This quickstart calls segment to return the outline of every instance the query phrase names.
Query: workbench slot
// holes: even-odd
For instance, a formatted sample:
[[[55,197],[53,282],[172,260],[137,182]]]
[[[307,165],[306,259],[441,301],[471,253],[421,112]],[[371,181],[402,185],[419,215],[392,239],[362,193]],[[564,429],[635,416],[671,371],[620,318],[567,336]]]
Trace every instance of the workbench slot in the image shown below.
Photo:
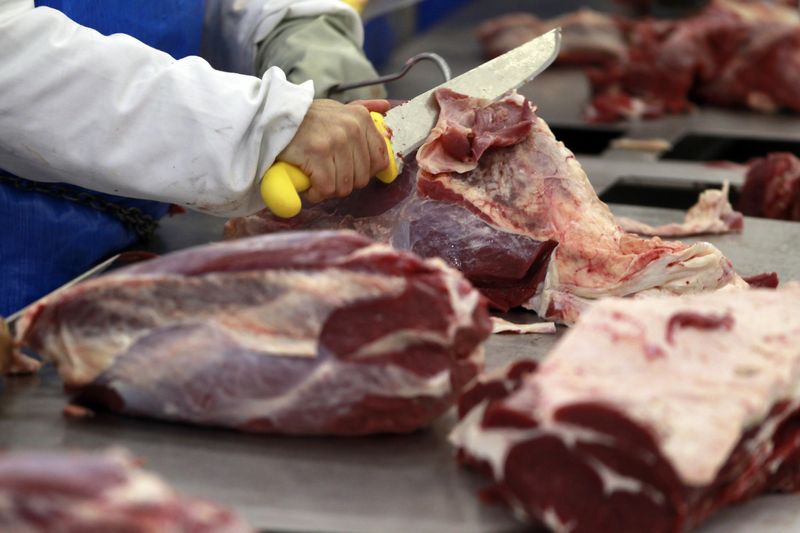
[[[754,158],[762,157],[771,152],[791,152],[800,157],[800,142],[778,139],[768,139],[690,134],[680,139],[671,150],[662,155],[662,159],[669,160],[704,161],[730,161],[740,163],[745,163]]]
[[[686,210],[697,202],[699,194],[708,189],[719,189],[723,186],[721,182],[713,182],[691,181],[675,179],[632,176],[620,178],[600,195],[601,200],[607,203]],[[738,203],[740,189],[731,185],[730,194],[730,201],[734,206]]]
[[[565,144],[573,153],[595,155],[603,153],[608,147],[613,139],[617,138],[622,136],[623,132],[619,130],[598,128],[587,128],[564,126],[555,126],[551,125],[551,129],[557,139]]]

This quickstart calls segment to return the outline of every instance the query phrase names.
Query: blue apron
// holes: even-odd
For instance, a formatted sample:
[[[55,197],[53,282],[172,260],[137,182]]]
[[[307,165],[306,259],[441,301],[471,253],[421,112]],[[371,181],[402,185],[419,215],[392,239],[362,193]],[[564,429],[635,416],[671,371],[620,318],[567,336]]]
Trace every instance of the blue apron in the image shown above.
[[[51,185],[14,178],[0,170],[0,195],[0,226],[3,230],[0,253],[0,315],[6,316],[70,280],[111,254],[135,244],[143,234],[141,222],[157,220],[167,213],[169,206],[162,203],[129,199],[87,191],[70,185]],[[204,0],[37,0],[36,5],[58,9],[77,22],[106,34],[126,33],[177,58],[198,53],[204,14]]]

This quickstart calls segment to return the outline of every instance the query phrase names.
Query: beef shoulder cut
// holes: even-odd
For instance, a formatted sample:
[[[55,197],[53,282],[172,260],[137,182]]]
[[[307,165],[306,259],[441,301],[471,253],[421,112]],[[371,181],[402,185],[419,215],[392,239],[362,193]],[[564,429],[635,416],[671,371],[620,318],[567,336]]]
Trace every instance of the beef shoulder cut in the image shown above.
[[[256,432],[354,435],[381,432],[407,432],[423,427],[451,406],[463,386],[477,374],[483,363],[482,341],[490,334],[491,325],[483,298],[461,275],[438,260],[423,260],[407,252],[397,251],[352,232],[296,232],[209,245],[186,250],[116,271],[48,298],[25,315],[19,323],[18,340],[56,364],[61,378],[77,403],[162,419],[231,427]]]
[[[450,435],[465,462],[482,470],[497,482],[490,494],[501,498],[519,512],[556,530],[577,533],[678,533],[694,527],[723,506],[740,502],[766,492],[800,490],[800,286],[792,284],[780,290],[757,289],[645,300],[607,299],[592,305],[541,364],[521,361],[499,374],[485,377],[463,395],[459,406],[462,419]]]
[[[139,468],[133,458],[122,450],[115,449],[102,452],[0,452],[0,530],[9,533],[88,533],[92,532],[121,533],[248,533],[254,531],[228,511],[207,501],[181,496],[158,477]]]
[[[600,297],[660,294],[681,294],[713,290],[728,286],[746,286],[720,251],[709,243],[686,244],[639,237],[621,230],[607,205],[600,201],[576,157],[559,141],[525,98],[514,93],[495,103],[469,97],[442,88],[435,93],[440,110],[439,120],[417,155],[418,166],[407,165],[404,175],[392,186],[374,183],[345,200],[333,200],[307,209],[290,221],[279,220],[265,212],[229,221],[226,234],[231,237],[296,228],[350,228],[425,257],[439,256],[458,269],[501,311],[520,305],[535,310],[541,317],[572,324],[587,303]]]

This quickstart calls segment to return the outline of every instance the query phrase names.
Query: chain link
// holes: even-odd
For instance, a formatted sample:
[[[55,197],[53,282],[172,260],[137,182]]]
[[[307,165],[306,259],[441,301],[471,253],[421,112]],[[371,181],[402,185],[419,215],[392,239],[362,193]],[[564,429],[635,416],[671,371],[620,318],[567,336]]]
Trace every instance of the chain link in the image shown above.
[[[100,212],[109,214],[119,220],[124,225],[136,233],[140,239],[146,239],[152,236],[158,226],[157,220],[135,207],[126,207],[97,196],[88,191],[69,189],[56,184],[45,184],[24,179],[0,172],[0,182],[8,184],[19,190],[40,193],[53,197],[63,199],[81,205],[89,207]]]

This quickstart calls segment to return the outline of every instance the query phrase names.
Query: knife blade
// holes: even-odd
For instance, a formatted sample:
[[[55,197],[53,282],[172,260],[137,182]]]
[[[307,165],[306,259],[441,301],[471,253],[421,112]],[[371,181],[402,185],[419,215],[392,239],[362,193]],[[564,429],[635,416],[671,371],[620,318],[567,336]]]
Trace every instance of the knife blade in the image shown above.
[[[389,168],[379,173],[378,178],[385,183],[391,183],[399,174],[402,159],[409,155],[423,143],[436,123],[438,116],[438,109],[433,95],[437,89],[448,88],[466,95],[493,101],[531,81],[554,61],[560,49],[561,29],[556,28],[447,82],[442,84],[387,112],[385,116],[372,112],[372,117],[378,130],[386,137],[390,155],[394,154]],[[298,214],[302,205],[298,193],[310,188],[310,179],[296,166],[283,162],[278,162],[268,169],[261,181],[261,193],[266,206],[276,215],[283,218],[290,218]]]

